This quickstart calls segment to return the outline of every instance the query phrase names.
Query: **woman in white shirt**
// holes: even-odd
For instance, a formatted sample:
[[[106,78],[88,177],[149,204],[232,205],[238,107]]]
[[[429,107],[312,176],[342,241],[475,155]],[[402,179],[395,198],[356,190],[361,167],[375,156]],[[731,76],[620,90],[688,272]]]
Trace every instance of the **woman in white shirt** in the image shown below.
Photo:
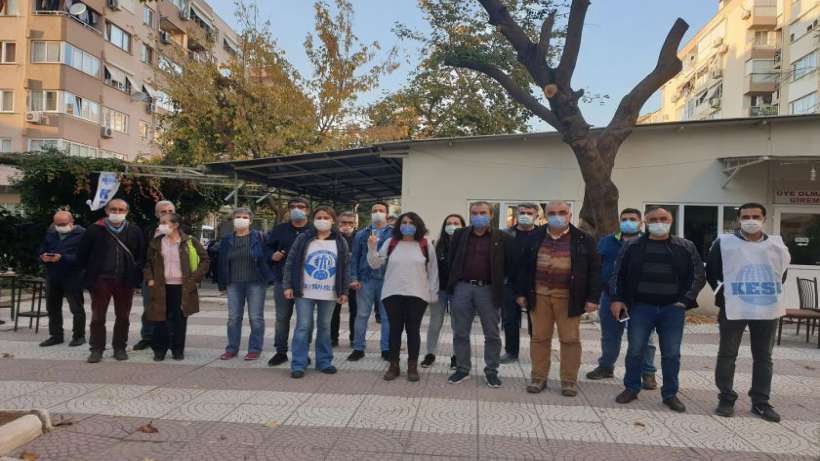
[[[437,301],[437,294],[439,286],[437,260],[434,246],[425,238],[427,230],[423,221],[417,214],[410,212],[402,215],[397,220],[400,225],[393,228],[391,239],[383,243],[381,248],[377,249],[378,236],[372,234],[368,241],[368,263],[374,270],[386,264],[386,267],[381,299],[387,313],[390,327],[389,342],[390,365],[383,378],[388,381],[395,379],[400,375],[399,359],[402,331],[406,332],[408,348],[408,362],[407,375],[408,381],[414,382],[420,380],[417,367],[420,347],[420,327],[427,305]]]

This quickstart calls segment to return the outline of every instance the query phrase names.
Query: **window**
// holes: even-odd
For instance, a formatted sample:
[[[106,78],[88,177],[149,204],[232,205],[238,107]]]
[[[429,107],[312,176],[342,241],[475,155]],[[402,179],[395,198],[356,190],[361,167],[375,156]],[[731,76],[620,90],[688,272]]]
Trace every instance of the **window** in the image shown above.
[[[16,63],[16,42],[5,41],[7,42],[0,42],[0,63]]]
[[[772,31],[755,31],[754,40],[754,46],[759,47],[773,47],[776,43],[776,32]]]
[[[139,137],[141,141],[146,142],[150,141],[150,123],[143,121],[139,121],[138,129],[139,133]]]
[[[103,108],[103,122],[104,126],[110,128],[114,131],[120,132],[126,134],[128,133],[128,115],[112,109],[107,108]]]
[[[80,118],[96,123],[99,123],[100,119],[100,108],[98,103],[80,97],[64,91],[63,96],[65,113]]]
[[[29,142],[29,152],[51,149],[57,149],[59,144],[59,139],[31,139]]]
[[[820,266],[820,214],[809,212],[799,213],[796,212],[792,213],[782,213],[780,219],[780,233],[791,255],[791,264],[795,265],[812,266]]]
[[[11,138],[0,138],[0,153],[8,153],[12,151],[11,148]]]
[[[106,36],[107,40],[115,46],[128,53],[131,51],[131,35],[122,29],[110,22],[106,22],[106,29],[107,31]]]
[[[175,108],[173,102],[169,96],[165,93],[161,91],[156,91],[154,95],[155,105],[159,108],[169,112],[174,112]]]
[[[34,41],[32,44],[32,63],[61,63],[61,42],[54,42]]]
[[[10,90],[0,90],[0,112],[14,112],[14,92]]]
[[[792,65],[792,81],[796,81],[803,77],[817,71],[817,55],[816,51],[812,51],[812,52],[794,62]]]
[[[19,4],[20,0],[7,0],[4,6],[0,6],[0,16],[15,16],[19,15]],[[1,5],[5,2],[0,2]]]
[[[140,59],[142,63],[149,64],[153,64],[153,49],[149,46],[143,43],[141,46]]]
[[[108,64],[104,66],[104,79],[106,84],[126,93],[130,93],[132,88],[131,80],[129,78],[126,73]]]
[[[57,95],[57,91],[51,90],[33,90],[29,92],[28,111],[55,112],[58,112]]]
[[[818,105],[817,100],[817,93],[815,92],[791,102],[790,106],[791,110],[791,114],[808,114],[817,112]]]
[[[153,28],[154,20],[154,11],[150,8],[148,6],[144,6],[143,9],[143,24],[151,28]]]
[[[64,42],[63,47],[62,62],[67,65],[94,77],[99,77],[99,71],[100,63],[99,59],[92,55],[71,45],[71,44]]]

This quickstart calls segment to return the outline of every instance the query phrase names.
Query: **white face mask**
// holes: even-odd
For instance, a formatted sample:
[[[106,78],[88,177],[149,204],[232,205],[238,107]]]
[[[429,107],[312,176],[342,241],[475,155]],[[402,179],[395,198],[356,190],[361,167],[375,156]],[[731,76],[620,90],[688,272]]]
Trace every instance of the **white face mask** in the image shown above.
[[[55,230],[59,233],[61,234],[65,234],[69,233],[73,230],[73,226],[69,224],[68,225],[60,226],[55,226]]]
[[[233,224],[236,229],[246,229],[250,227],[250,219],[246,218],[234,218],[233,220]]]
[[[328,219],[314,219],[313,224],[315,228],[319,231],[327,231],[331,229],[332,227],[332,221]]]
[[[760,221],[752,219],[747,220],[743,220],[740,222],[741,230],[747,234],[756,234],[763,230],[763,221]]]
[[[445,232],[449,235],[453,235],[456,230],[460,228],[462,226],[450,224],[445,226]]]
[[[665,236],[665,235],[669,234],[671,227],[671,223],[650,223],[646,225],[649,232],[652,236],[659,237]]]
[[[534,219],[532,216],[524,214],[520,214],[517,219],[518,223],[518,224],[526,226],[534,224]]]
[[[382,224],[386,222],[386,217],[387,217],[386,213],[379,212],[375,212],[371,214],[371,219],[374,224]]]
[[[108,219],[111,223],[115,224],[119,224],[125,221],[127,214],[122,214],[112,213],[108,215]]]
[[[158,232],[163,235],[167,235],[171,233],[172,229],[170,225],[168,224],[160,224],[158,227]]]

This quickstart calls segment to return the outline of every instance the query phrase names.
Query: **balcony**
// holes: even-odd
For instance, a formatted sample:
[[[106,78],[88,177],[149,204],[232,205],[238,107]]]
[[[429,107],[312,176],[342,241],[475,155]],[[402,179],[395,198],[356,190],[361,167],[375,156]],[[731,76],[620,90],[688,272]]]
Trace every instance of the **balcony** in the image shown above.
[[[31,24],[31,29],[51,32],[55,31],[53,23],[44,27],[40,27],[40,24],[47,24],[50,22],[47,18],[58,18],[78,25],[88,31],[99,36],[104,36],[103,32],[104,22],[100,14],[89,6],[86,12],[81,15],[70,15],[62,2],[55,1],[53,2],[37,3],[33,13],[35,17]],[[37,20],[42,17],[42,21]],[[62,29],[62,26],[57,29]]]
[[[763,105],[761,106],[754,106],[750,107],[750,117],[759,117],[774,116],[778,115],[778,105]]]
[[[754,5],[751,10],[746,12],[746,17],[749,29],[756,30],[775,29],[778,24],[777,0],[755,0]]]
[[[188,22],[185,15],[180,13],[181,10],[170,1],[161,1],[156,3],[160,19],[160,29],[175,33],[184,34],[186,23]]]
[[[772,93],[777,90],[779,79],[779,73],[752,73],[745,76],[744,90],[744,94],[748,95],[756,93]]]

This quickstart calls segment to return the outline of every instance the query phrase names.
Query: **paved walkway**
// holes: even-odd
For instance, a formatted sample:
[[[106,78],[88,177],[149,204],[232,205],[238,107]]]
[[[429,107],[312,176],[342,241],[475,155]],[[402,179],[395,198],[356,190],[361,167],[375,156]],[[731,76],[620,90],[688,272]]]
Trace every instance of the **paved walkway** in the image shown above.
[[[473,379],[458,385],[447,385],[447,362],[452,342],[448,323],[443,333],[440,360],[432,369],[423,370],[421,383],[408,383],[403,377],[389,384],[380,379],[386,364],[378,357],[378,330],[374,322],[368,336],[368,357],[357,363],[344,361],[350,350],[345,329],[334,363],[340,372],[330,377],[311,370],[303,380],[292,380],[285,366],[273,369],[266,366],[272,346],[273,302],[268,300],[265,360],[254,362],[217,360],[225,341],[225,299],[208,290],[204,295],[203,312],[190,318],[186,361],[154,363],[150,351],[130,352],[130,361],[120,363],[107,356],[101,365],[86,364],[87,349],[61,346],[43,349],[36,346],[47,334],[26,329],[11,332],[8,324],[0,326],[0,408],[46,408],[64,425],[17,451],[38,454],[38,461],[207,460],[467,459],[598,460],[820,460],[820,351],[800,341],[789,329],[783,345],[775,348],[774,404],[785,420],[780,425],[767,423],[750,415],[748,398],[739,399],[736,418],[724,419],[712,415],[716,396],[712,376],[717,344],[716,325],[688,325],[682,353],[681,398],[689,409],[685,415],[674,414],[661,404],[658,391],[643,392],[638,401],[624,407],[613,400],[620,391],[623,368],[615,370],[619,379],[580,383],[578,398],[561,397],[555,380],[544,394],[533,396],[523,391],[530,368],[528,361],[501,367],[502,389],[488,389],[481,378],[482,350],[479,324],[473,328]],[[583,358],[582,375],[594,367],[599,349],[597,324],[582,326]],[[748,346],[741,351],[736,378],[737,389],[742,395],[750,382],[751,360]],[[138,338],[139,316],[132,314],[131,343]],[[558,362],[556,339],[552,377],[557,378]],[[528,357],[529,347],[525,334],[522,355]],[[158,432],[143,432],[149,422]],[[134,311],[142,312],[139,298]]]

